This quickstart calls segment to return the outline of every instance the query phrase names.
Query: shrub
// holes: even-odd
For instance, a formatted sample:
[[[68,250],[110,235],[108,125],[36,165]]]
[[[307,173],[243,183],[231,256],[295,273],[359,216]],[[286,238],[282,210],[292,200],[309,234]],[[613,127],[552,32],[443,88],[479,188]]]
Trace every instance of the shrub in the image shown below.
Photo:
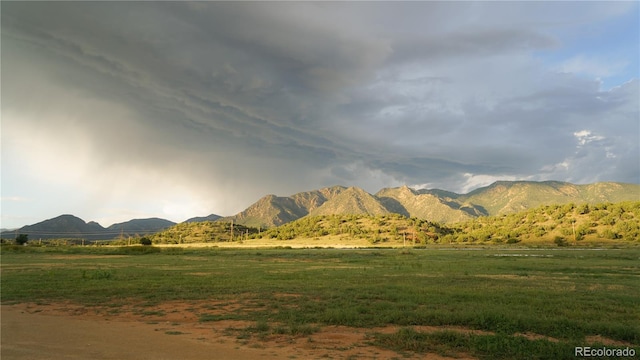
[[[23,245],[27,243],[28,241],[28,235],[26,234],[20,234],[16,237],[15,241],[17,245]]]
[[[554,239],[554,243],[558,246],[561,247],[568,246],[568,243],[565,238],[564,238],[560,236],[556,236]]]
[[[605,228],[600,234],[599,232],[599,236],[606,239],[616,239],[619,237],[617,233],[608,228]]]

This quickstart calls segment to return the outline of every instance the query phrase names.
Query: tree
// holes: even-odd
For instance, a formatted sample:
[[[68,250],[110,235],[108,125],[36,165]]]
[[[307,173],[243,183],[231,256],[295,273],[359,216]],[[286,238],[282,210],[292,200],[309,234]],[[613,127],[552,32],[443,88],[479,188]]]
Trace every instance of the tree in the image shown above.
[[[23,245],[27,243],[28,241],[28,235],[26,234],[19,234],[16,238],[16,244],[21,245]]]
[[[146,237],[142,237],[140,240],[140,244],[147,246],[152,245],[152,240]]]

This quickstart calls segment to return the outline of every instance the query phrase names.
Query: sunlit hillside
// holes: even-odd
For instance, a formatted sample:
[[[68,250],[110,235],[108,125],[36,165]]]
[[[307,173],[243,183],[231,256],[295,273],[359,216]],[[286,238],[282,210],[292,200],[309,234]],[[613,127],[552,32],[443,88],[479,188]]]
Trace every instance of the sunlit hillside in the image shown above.
[[[374,246],[393,246],[401,243],[407,245],[448,244],[488,244],[547,243],[562,246],[581,243],[621,241],[626,242],[635,242],[640,240],[640,202],[619,202],[621,203],[547,205],[517,213],[485,217],[453,224],[443,224],[396,214],[368,215],[364,214],[308,216],[280,226],[263,229],[222,222],[182,223],[150,237],[154,243],[182,244],[200,242],[208,243],[219,242],[243,242],[247,245],[257,239],[272,241],[273,246],[286,246],[288,241],[299,239],[316,239],[331,238],[333,243],[348,245],[354,241]]]

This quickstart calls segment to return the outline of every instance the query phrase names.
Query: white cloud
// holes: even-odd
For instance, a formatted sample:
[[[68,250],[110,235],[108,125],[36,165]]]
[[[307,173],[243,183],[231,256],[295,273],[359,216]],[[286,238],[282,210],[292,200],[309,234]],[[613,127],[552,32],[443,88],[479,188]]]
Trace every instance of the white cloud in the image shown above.
[[[580,130],[582,131],[574,132],[573,134],[576,138],[578,141],[579,146],[583,146],[589,143],[596,141],[604,140],[605,138],[604,136],[592,134],[592,132],[588,130]]]
[[[532,177],[522,177],[506,175],[494,175],[478,174],[464,173],[463,176],[465,180],[461,188],[461,193],[467,193],[477,188],[487,186],[497,181],[503,180],[508,181],[523,180],[527,180]]]

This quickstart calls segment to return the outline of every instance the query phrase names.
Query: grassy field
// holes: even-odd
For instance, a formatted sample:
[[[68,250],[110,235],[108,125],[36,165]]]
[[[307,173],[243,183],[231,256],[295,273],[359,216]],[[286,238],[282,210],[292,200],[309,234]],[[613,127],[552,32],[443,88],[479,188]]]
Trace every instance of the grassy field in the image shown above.
[[[619,348],[632,347],[640,354],[640,249],[479,249],[387,249],[363,250],[313,249],[252,249],[125,247],[121,248],[69,247],[3,247],[1,255],[1,299],[3,304],[60,302],[67,301],[88,307],[102,306],[115,310],[128,304],[140,304],[151,309],[153,305],[171,301],[209,301],[215,305],[198,313],[201,322],[235,319],[250,321],[255,324],[245,330],[246,336],[274,333],[307,336],[323,326],[336,325],[373,329],[369,338],[371,344],[400,352],[429,352],[447,355],[465,354],[484,359],[574,359],[574,346]],[[392,333],[376,332],[375,328],[396,324],[400,329]],[[424,326],[438,327],[437,331],[422,331]],[[464,332],[451,329],[482,330]]]

